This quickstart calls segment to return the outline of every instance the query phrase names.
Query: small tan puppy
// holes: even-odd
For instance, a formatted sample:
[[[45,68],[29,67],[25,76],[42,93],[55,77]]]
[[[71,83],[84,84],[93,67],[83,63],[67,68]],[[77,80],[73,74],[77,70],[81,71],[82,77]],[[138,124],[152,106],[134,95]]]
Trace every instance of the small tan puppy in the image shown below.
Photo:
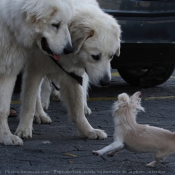
[[[93,154],[101,156],[106,153],[110,156],[113,157],[116,153],[125,148],[130,151],[134,152],[143,153],[145,152],[154,153],[155,161],[152,162],[146,165],[149,167],[155,167],[159,163],[167,158],[171,154],[175,153],[175,133],[164,129],[147,125],[137,124],[136,121],[136,116],[139,111],[144,111],[144,109],[141,105],[141,100],[139,97],[141,94],[141,92],[137,92],[130,97],[125,93],[120,94],[118,97],[118,101],[114,103],[113,110],[115,128],[114,135],[114,142],[100,150],[96,151],[93,151]]]

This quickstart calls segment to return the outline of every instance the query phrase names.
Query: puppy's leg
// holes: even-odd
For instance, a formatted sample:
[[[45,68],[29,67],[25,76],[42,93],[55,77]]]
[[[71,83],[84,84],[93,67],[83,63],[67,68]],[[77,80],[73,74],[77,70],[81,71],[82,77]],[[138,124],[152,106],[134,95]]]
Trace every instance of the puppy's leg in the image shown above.
[[[36,69],[33,70],[31,67],[26,67],[27,70],[25,70],[23,81],[23,84],[21,96],[21,100],[22,104],[20,113],[19,118],[20,116],[20,122],[15,133],[17,135],[20,137],[25,138],[32,138],[33,120],[35,112],[36,102],[38,92],[40,83],[43,75],[42,75],[36,71],[38,70]]]
[[[103,131],[99,129],[94,129],[89,123],[86,118],[84,114],[84,104],[83,87],[78,84],[75,80],[68,76],[67,75],[65,79],[59,79],[61,80],[60,85],[60,90],[61,98],[64,102],[68,109],[69,114],[71,118],[76,124],[80,133],[84,136],[90,139],[103,139],[107,137],[107,134]],[[63,78],[63,75],[62,77],[59,78]]]
[[[92,112],[90,108],[88,107],[87,102],[88,91],[89,81],[88,75],[85,73],[83,76],[83,82],[84,96],[84,109],[85,115],[90,115]]]
[[[158,151],[155,155],[154,158],[155,156],[155,161],[153,161],[147,164],[146,166],[148,167],[152,167],[152,168],[159,164],[159,163],[163,161],[170,155],[169,150],[160,150],[162,151]]]
[[[124,146],[123,148],[121,147],[117,148],[116,149],[112,151],[107,154],[108,157],[113,157],[120,151],[124,149]]]
[[[112,152],[112,153],[117,151],[118,152],[124,148],[124,144],[122,142],[118,141],[119,142],[114,142],[100,150],[96,151],[92,151],[93,154],[99,156],[103,156],[101,155],[106,154]]]
[[[60,91],[56,90],[53,86],[52,88],[52,92],[50,98],[51,101],[57,101],[57,102],[61,100],[60,97]],[[57,87],[59,87],[58,85]]]
[[[161,162],[160,161],[153,161],[149,163],[145,166],[153,168],[158,164]]]
[[[60,91],[56,90],[55,87],[52,86],[51,82],[53,81],[55,85],[59,88],[59,82],[58,75],[57,73],[53,73],[51,74],[50,74],[46,76],[45,77],[41,87],[41,101],[44,109],[47,110],[49,106],[50,100],[56,101],[60,101]]]
[[[0,143],[7,145],[23,145],[23,141],[17,136],[13,135],[10,131],[7,121],[8,121],[8,117],[10,109],[11,98],[15,82],[16,78],[16,75],[0,75]]]
[[[60,90],[57,89],[53,86],[52,86],[50,98],[50,100],[55,101],[60,101],[61,100],[60,95]],[[57,78],[58,75],[56,74],[52,75],[54,74],[51,75],[55,77],[54,78],[53,81],[56,86],[56,87],[60,88],[58,80],[58,76]],[[49,78],[52,80],[50,77]]]
[[[44,112],[41,102],[41,96],[40,96],[41,94],[40,89],[41,91],[41,86],[43,81],[41,81],[38,93],[36,104],[36,108],[35,112],[34,121],[39,124],[42,123],[51,123],[52,121],[50,117],[48,116],[46,112]],[[49,99],[49,96],[48,97]]]
[[[44,109],[47,110],[49,106],[50,101],[50,97],[52,89],[51,84],[49,83],[51,83],[47,77],[46,75],[43,79],[43,80],[41,84],[42,84],[41,87],[41,94],[40,92],[41,96],[41,102]]]

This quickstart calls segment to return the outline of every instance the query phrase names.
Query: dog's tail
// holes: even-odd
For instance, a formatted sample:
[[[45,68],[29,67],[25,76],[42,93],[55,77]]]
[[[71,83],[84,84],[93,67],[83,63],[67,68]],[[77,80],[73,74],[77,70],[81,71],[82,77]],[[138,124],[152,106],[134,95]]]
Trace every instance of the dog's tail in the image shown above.
[[[118,101],[115,102],[112,107],[112,113],[114,117],[115,115],[115,113],[121,108],[126,107],[129,103],[129,96],[125,93],[121,93],[123,94],[119,94],[118,97]]]

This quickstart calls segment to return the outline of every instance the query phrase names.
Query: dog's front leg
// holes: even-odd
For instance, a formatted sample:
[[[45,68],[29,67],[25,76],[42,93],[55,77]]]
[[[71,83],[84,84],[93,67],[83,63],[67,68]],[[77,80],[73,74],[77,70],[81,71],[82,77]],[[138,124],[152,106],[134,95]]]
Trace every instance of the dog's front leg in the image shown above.
[[[19,117],[20,117],[20,122],[15,133],[17,135],[22,138],[32,138],[33,120],[35,112],[36,101],[40,83],[42,78],[42,75],[33,70],[32,67],[26,67],[26,69],[23,76],[23,80],[21,98],[22,106],[21,104],[21,109]]]
[[[71,118],[76,124],[80,133],[84,136],[90,139],[103,139],[107,137],[107,134],[103,131],[99,129],[94,129],[89,123],[84,114],[84,102],[83,91],[83,87],[76,82],[75,80],[68,76],[60,81],[60,91],[61,97],[67,107],[69,114]]]
[[[118,141],[116,142],[114,142],[100,150],[96,151],[92,151],[93,154],[98,156],[102,156],[104,154],[111,153],[108,155],[110,156],[110,154],[114,153],[117,151],[118,152],[124,148],[124,144],[122,142]]]
[[[83,92],[84,96],[84,109],[85,115],[90,115],[92,112],[90,108],[88,107],[87,102],[88,90],[89,82],[89,78],[87,74],[88,73],[84,73],[83,78],[83,84],[84,94]]]
[[[51,123],[52,121],[51,119],[43,109],[43,107],[41,101],[41,88],[44,78],[43,78],[40,84],[39,90],[38,92],[36,104],[36,108],[35,112],[34,121],[39,124],[42,123]],[[48,94],[46,91],[46,94],[45,94],[49,101],[50,93]]]
[[[120,147],[119,147],[115,149],[107,154],[108,157],[113,157],[119,152],[125,148],[124,146]]]
[[[5,145],[23,145],[23,142],[19,137],[12,134],[8,125],[8,117],[10,109],[10,106],[11,98],[14,86],[16,80],[16,76],[15,74],[9,75],[5,75],[1,74],[0,79],[1,84],[0,85],[0,143],[4,144]]]
[[[40,86],[41,90],[40,94],[42,107],[45,109],[43,110],[48,110],[50,102],[50,97],[52,89],[51,85],[51,81],[49,81],[47,76],[46,75],[43,79],[43,80]]]

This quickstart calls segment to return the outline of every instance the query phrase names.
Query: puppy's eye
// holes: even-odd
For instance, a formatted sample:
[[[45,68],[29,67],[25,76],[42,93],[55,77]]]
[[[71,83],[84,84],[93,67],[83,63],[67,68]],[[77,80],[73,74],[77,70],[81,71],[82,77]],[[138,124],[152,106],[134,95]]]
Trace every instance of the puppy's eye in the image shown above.
[[[99,61],[101,56],[102,55],[91,55],[94,60]]]
[[[111,55],[109,59],[112,60],[114,56],[115,55]]]
[[[57,29],[59,29],[60,25],[60,23],[55,24],[54,22],[53,24],[51,25]]]

